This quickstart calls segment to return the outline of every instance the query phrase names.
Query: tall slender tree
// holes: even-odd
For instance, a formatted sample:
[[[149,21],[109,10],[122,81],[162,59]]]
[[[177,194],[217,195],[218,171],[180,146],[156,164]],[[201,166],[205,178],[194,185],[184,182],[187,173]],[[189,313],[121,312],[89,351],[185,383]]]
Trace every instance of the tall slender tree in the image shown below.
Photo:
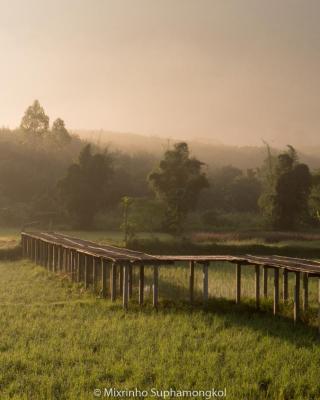
[[[157,169],[150,174],[148,179],[157,196],[166,204],[166,226],[169,230],[180,233],[183,229],[184,222],[189,212],[195,209],[200,192],[205,188],[209,186],[206,175],[202,171],[203,163],[190,155],[189,149],[186,143],[182,142],[174,145],[173,150],[167,150]]]

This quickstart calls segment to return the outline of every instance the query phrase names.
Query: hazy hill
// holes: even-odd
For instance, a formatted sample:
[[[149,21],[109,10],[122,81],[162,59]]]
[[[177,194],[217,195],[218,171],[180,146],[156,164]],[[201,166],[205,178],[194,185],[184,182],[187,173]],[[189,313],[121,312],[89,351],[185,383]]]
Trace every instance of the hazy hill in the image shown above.
[[[231,146],[222,144],[204,139],[198,140],[189,140],[187,141],[193,154],[201,160],[211,166],[233,165],[243,169],[248,168],[254,168],[260,166],[263,160],[266,156],[266,148],[262,144],[260,147],[250,146]],[[112,150],[118,150],[132,154],[142,152],[154,154],[157,157],[161,157],[164,151],[181,139],[169,138],[162,138],[154,136],[148,136],[132,133],[126,133],[106,131],[99,131],[79,130],[74,132],[81,137],[103,146],[107,146]],[[320,150],[306,148],[301,151],[297,148],[301,161],[306,162],[312,169],[316,169],[320,168]],[[275,154],[283,149],[272,149]]]

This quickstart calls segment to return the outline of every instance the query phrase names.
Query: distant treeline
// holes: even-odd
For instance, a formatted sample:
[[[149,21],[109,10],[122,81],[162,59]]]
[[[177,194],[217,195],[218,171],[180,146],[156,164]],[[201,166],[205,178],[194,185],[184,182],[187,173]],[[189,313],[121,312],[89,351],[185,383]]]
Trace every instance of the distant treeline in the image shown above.
[[[187,143],[168,144],[167,148],[162,149],[162,154],[141,151],[128,153],[117,150],[112,150],[69,133],[60,117],[50,125],[49,118],[36,100],[26,111],[22,118],[20,127],[14,130],[0,129],[0,224],[8,226],[38,226],[56,229],[60,227],[117,229],[121,225],[127,237],[132,237],[138,231],[157,231],[161,230],[180,233],[187,229],[213,229],[236,228],[239,220],[242,228],[252,228],[257,223],[277,229],[295,229],[308,226],[317,226],[320,207],[320,176],[316,171],[310,172],[308,166],[300,161],[295,149],[290,146],[285,152],[274,154],[267,145],[259,168],[241,169],[232,165],[215,166],[214,155],[211,164],[192,156]]]

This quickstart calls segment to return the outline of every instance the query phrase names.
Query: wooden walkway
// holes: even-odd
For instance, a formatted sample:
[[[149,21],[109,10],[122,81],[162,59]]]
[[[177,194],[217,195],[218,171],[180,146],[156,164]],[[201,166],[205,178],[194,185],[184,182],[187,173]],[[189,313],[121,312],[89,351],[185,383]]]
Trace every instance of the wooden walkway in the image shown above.
[[[144,266],[149,264],[153,269],[153,306],[158,308],[158,296],[159,266],[179,262],[189,262],[189,290],[190,302],[194,302],[194,272],[195,264],[201,264],[203,269],[203,302],[208,301],[208,276],[210,263],[217,262],[229,262],[235,264],[235,299],[238,304],[241,298],[241,274],[243,266],[253,267],[255,271],[255,295],[256,307],[259,308],[261,292],[260,283],[260,273],[262,269],[263,281],[262,293],[264,297],[268,297],[268,271],[273,269],[273,311],[275,315],[279,312],[280,291],[279,286],[279,272],[283,273],[282,286],[282,299],[285,303],[288,299],[288,279],[289,273],[294,274],[295,278],[294,295],[294,321],[298,321],[300,313],[301,281],[302,279],[302,308],[305,312],[308,306],[309,278],[315,278],[320,282],[320,262],[306,259],[277,256],[260,256],[246,255],[240,256],[218,255],[163,256],[157,255],[151,255],[109,245],[102,245],[86,240],[71,237],[63,234],[52,232],[21,232],[23,256],[29,258],[53,272],[67,274],[73,282],[83,282],[86,289],[91,286],[95,289],[101,285],[101,297],[107,297],[107,275],[109,275],[111,300],[115,301],[118,294],[122,296],[124,309],[127,309],[129,300],[132,296],[133,276],[133,268],[139,268],[139,304],[142,305],[144,301]],[[320,284],[319,285],[319,302],[320,300]]]

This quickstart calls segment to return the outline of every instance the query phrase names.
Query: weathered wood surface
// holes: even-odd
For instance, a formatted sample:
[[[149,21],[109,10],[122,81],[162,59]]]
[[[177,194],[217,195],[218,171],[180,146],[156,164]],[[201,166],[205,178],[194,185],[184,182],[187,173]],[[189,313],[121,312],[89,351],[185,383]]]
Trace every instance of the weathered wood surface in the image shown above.
[[[320,276],[320,261],[310,260],[299,258],[288,257],[273,255],[275,256],[265,256],[243,255],[239,256],[221,255],[151,255],[140,252],[109,245],[102,245],[86,240],[71,237],[67,235],[54,232],[22,232],[22,237],[31,238],[42,241],[48,245],[59,245],[63,249],[79,251],[84,254],[90,255],[98,258],[102,258],[108,261],[120,263],[125,262],[149,265],[172,264],[178,261],[192,261],[199,264],[206,264],[212,262],[227,262],[265,266],[275,268],[285,268],[289,271],[296,271],[305,272],[312,276]],[[35,257],[35,243],[31,243],[25,246],[26,249],[30,248],[33,260]]]
[[[309,278],[320,278],[320,261],[274,255],[268,256],[243,255],[239,256],[221,255],[152,255],[108,245],[102,245],[89,241],[71,237],[63,234],[52,232],[21,232],[23,255],[53,272],[61,272],[69,275],[70,279],[77,282],[83,281],[86,290],[92,285],[95,290],[101,282],[101,291],[102,297],[106,297],[108,291],[112,301],[122,295],[124,308],[128,307],[128,302],[132,296],[133,286],[133,266],[139,267],[139,304],[142,305],[144,301],[145,266],[151,265],[153,269],[153,307],[158,308],[159,284],[159,265],[164,264],[172,265],[176,262],[189,262],[189,282],[190,302],[194,302],[195,278],[195,269],[197,265],[202,265],[203,279],[202,286],[204,303],[209,300],[209,268],[211,262],[227,262],[236,264],[236,302],[239,303],[241,299],[241,266],[250,265],[255,268],[255,292],[256,308],[260,307],[260,270],[263,269],[263,295],[267,297],[268,271],[274,270],[274,290],[273,297],[274,303],[273,312],[278,315],[279,310],[279,272],[283,270],[283,281],[282,294],[284,303],[288,298],[288,273],[295,274],[294,301],[294,321],[298,321],[300,314],[300,280],[302,276],[302,311],[306,311],[308,307]],[[320,283],[319,285],[319,299],[320,297]]]

